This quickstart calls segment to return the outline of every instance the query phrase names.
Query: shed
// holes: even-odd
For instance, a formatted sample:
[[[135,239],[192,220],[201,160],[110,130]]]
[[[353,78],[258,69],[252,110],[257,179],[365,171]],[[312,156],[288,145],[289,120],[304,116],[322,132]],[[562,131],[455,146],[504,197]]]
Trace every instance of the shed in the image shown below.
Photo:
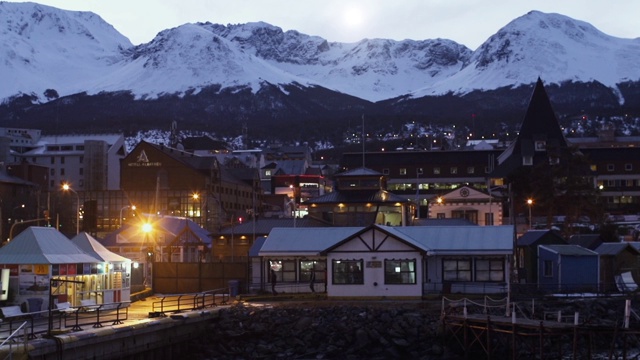
[[[640,251],[628,243],[623,242],[617,243],[603,243],[594,251],[600,255],[600,274],[599,278],[600,282],[601,290],[607,292],[619,290],[616,284],[616,277],[620,277],[624,273],[630,272],[632,278],[638,279],[639,273],[638,265],[640,258]]]
[[[82,299],[94,299],[98,303],[102,303],[103,299],[98,297],[98,290],[111,289],[112,283],[98,281],[100,277],[105,275],[105,267],[103,261],[85,252],[54,228],[46,227],[29,227],[0,249],[0,267],[10,271],[9,290],[9,302],[16,304],[26,303],[31,304],[42,303],[39,309],[29,308],[30,312],[48,308],[50,295],[54,303],[59,302],[70,302],[74,305],[79,305]],[[42,299],[37,302],[32,299]]]
[[[86,253],[102,261],[105,267],[104,272],[104,276],[100,279],[112,285],[112,288],[104,288],[97,295],[103,297],[103,302],[108,303],[126,301],[130,301],[131,289],[131,260],[127,258],[114,253],[107,249],[89,234],[83,232],[70,239],[73,243]]]
[[[577,245],[542,245],[538,247],[538,267],[539,271],[538,278],[538,283],[540,288],[546,291],[573,292],[596,292],[600,289],[598,288],[599,270],[599,258],[597,253],[593,251]]]
[[[520,283],[537,284],[538,264],[537,258],[539,245],[567,245],[565,240],[556,230],[529,230],[517,239],[516,248],[516,267],[518,270],[518,279]]]

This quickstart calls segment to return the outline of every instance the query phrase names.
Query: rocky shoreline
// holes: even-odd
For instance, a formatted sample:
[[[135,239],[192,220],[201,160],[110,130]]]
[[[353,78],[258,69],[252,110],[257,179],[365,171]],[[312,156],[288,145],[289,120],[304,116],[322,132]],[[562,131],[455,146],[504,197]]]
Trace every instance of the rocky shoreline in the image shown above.
[[[447,360],[462,359],[461,349],[448,349],[442,336],[441,305],[439,301],[409,303],[389,301],[364,303],[360,302],[302,301],[261,304],[239,302],[228,308],[220,309],[220,316],[201,337],[189,344],[189,358],[193,360],[208,359],[398,359]],[[618,306],[600,300],[588,303],[572,301],[565,305],[564,312],[571,312],[575,306],[592,319],[610,317],[620,310]],[[600,344],[609,347],[611,340],[599,339]],[[636,339],[626,339],[636,346],[640,344]]]

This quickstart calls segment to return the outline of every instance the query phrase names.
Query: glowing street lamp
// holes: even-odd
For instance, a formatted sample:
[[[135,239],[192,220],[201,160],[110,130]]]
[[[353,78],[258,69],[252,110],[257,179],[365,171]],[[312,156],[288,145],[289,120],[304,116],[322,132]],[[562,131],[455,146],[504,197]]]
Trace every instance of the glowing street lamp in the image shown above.
[[[532,219],[531,210],[533,202],[534,201],[530,198],[525,202],[527,202],[529,210],[529,229],[533,228],[532,227]]]
[[[145,249],[143,244],[141,247],[141,251],[147,256],[142,259],[146,259],[145,262],[146,266],[144,286],[149,285],[152,289],[152,285],[151,268],[151,262],[153,255],[153,250]],[[149,233],[154,229],[151,223],[146,222],[142,224],[141,229],[144,234],[144,242],[148,245]]]
[[[75,194],[77,199],[76,208],[76,233],[79,234],[79,204],[80,206],[79,196],[77,192],[71,188],[69,184],[65,183],[64,185],[63,183],[62,190],[65,191],[70,191]]]
[[[120,209],[119,218],[120,227],[122,227],[123,219],[123,210],[126,209],[130,209],[135,211],[136,210],[136,206],[134,205],[129,205],[125,206]]]

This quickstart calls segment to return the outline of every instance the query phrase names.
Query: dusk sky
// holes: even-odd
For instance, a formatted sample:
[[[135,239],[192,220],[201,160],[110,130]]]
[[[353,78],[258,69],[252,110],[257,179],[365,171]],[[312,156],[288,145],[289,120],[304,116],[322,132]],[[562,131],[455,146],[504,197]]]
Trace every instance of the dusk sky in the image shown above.
[[[640,1],[630,0],[538,0],[534,1],[506,0],[370,0],[364,1],[332,0],[145,0],[44,0],[35,2],[66,10],[90,11],[99,15],[135,44],[150,42],[158,32],[187,23],[208,22],[226,25],[262,21],[286,30],[296,30],[304,34],[320,36],[331,42],[355,42],[365,38],[406,39],[420,40],[442,38],[453,40],[474,50],[506,24],[532,10],[537,10],[548,13],[557,13],[590,23],[608,35],[624,38],[640,38]]]

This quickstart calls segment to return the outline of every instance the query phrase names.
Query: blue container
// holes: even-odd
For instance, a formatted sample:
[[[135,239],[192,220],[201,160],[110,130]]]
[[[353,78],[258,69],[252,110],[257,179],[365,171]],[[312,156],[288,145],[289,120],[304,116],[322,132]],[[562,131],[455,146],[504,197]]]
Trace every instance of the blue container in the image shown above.
[[[229,293],[231,297],[235,297],[238,295],[239,291],[239,280],[230,280],[228,281],[229,289]]]

